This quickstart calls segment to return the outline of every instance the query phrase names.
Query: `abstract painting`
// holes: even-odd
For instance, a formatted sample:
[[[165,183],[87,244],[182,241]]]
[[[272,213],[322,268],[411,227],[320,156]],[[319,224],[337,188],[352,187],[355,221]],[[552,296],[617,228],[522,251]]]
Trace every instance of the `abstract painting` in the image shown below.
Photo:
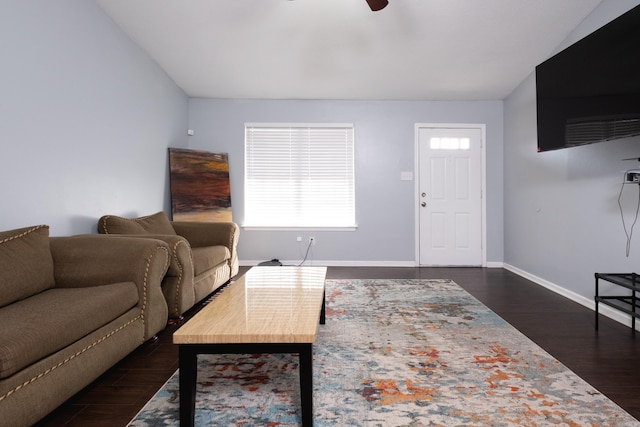
[[[170,183],[173,220],[178,221],[223,222],[232,222],[232,217],[228,153],[211,153],[205,151],[169,148]]]

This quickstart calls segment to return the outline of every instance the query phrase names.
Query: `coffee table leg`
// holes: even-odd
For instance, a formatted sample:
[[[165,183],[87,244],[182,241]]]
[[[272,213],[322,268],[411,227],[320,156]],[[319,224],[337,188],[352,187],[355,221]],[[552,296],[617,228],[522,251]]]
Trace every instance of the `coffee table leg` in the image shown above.
[[[180,427],[194,427],[195,407],[196,383],[197,375],[197,353],[186,346],[182,345],[179,348],[179,382],[180,404]]]
[[[323,291],[322,303],[320,319],[320,324],[324,325],[326,321],[325,316],[325,291]]]
[[[300,357],[300,384],[301,398],[302,420],[302,427],[313,427],[313,379],[312,356],[312,344],[305,344],[300,347],[299,359]]]

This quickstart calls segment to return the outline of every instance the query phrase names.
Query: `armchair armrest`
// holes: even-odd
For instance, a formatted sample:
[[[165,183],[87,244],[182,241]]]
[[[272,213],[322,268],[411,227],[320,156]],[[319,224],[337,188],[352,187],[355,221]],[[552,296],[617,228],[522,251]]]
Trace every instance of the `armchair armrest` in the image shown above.
[[[226,246],[233,252],[237,244],[239,233],[239,228],[237,224],[230,222],[199,222],[173,221],[172,224],[177,234],[186,238],[192,247],[202,247],[220,245]]]
[[[82,235],[66,237],[50,237],[50,245],[54,266],[54,272],[56,287],[83,287],[125,282],[132,282],[137,285],[139,297],[139,306],[145,327],[144,340],[148,339],[164,328],[167,321],[168,309],[160,286],[169,265],[170,254],[168,245],[160,240],[129,238],[121,236]]]
[[[231,272],[231,276],[235,276],[239,271],[238,262],[237,247],[239,236],[239,227],[236,223],[230,222],[200,222],[178,221],[172,221],[171,223],[177,234],[187,239],[191,247],[201,247],[221,245],[226,246],[229,250],[231,255],[229,264]]]

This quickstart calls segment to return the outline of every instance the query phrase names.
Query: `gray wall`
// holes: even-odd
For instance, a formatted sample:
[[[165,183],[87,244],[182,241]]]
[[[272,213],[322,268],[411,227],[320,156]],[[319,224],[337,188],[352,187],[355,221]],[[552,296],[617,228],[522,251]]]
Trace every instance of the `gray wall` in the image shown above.
[[[487,125],[487,261],[500,263],[503,257],[502,202],[503,111],[501,101],[472,102],[300,101],[291,100],[271,101],[191,99],[189,103],[190,128],[196,132],[190,139],[189,148],[229,154],[234,221],[242,225],[244,213],[243,177],[244,171],[244,122],[346,122],[355,124],[356,178],[356,212],[358,227],[356,231],[301,231],[242,230],[239,251],[241,261],[248,263],[276,258],[287,261],[301,261],[305,253],[308,236],[315,235],[317,242],[310,255],[314,261],[338,265],[413,265],[415,258],[415,181],[400,181],[400,171],[415,171],[415,141],[414,128],[416,123],[482,123]],[[303,243],[296,243],[296,236],[303,236]]]
[[[640,167],[638,162],[621,160],[630,157],[640,157],[640,138],[607,142],[542,153],[536,153],[536,120],[535,77],[533,73],[505,100],[504,199],[505,234],[504,259],[507,266],[587,305],[592,303],[594,288],[593,272],[624,272],[637,271],[640,259],[640,225],[634,238],[630,256],[625,255],[626,239],[617,202],[624,170]],[[558,50],[566,47],[628,10],[640,2],[621,2],[617,0],[605,0],[567,39]],[[637,186],[625,186],[622,199],[627,223],[631,224],[639,194]]]
[[[0,54],[3,58],[0,73],[0,230],[45,223],[50,225],[52,236],[94,232],[97,218],[106,213],[129,215],[150,213],[169,208],[167,168],[167,147],[187,145],[188,108],[187,97],[164,72],[120,31],[93,1],[77,0],[23,0],[4,2],[0,8]]]

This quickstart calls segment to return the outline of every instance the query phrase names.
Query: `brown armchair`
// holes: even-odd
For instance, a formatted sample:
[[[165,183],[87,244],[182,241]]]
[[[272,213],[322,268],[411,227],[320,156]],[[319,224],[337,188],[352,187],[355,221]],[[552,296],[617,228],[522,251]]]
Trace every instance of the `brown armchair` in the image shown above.
[[[169,317],[178,318],[196,303],[200,301],[227,282],[238,273],[237,245],[239,234],[239,228],[236,223],[228,222],[213,223],[207,222],[188,222],[170,221],[163,211],[152,215],[130,219],[109,215],[102,216],[98,223],[98,231],[103,234],[121,234],[162,240],[169,244],[171,252],[171,263],[162,284],[163,292],[169,308]]]

